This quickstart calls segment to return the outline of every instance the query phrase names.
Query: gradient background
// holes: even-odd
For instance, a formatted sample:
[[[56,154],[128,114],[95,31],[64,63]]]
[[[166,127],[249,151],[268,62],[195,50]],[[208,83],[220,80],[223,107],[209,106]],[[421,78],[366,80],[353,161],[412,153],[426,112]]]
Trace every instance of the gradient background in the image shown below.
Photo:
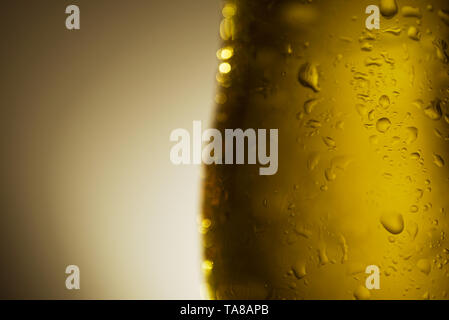
[[[0,298],[123,299],[192,299],[200,297],[200,252],[197,220],[200,196],[200,166],[173,166],[169,160],[170,132],[177,128],[191,129],[193,120],[209,121],[213,108],[214,82],[220,11],[220,2],[212,0],[135,0],[35,1],[9,0],[2,3],[0,23],[1,55],[0,180],[1,209],[0,222]],[[70,31],[65,28],[65,7],[71,4],[79,5],[81,12],[81,31]],[[79,265],[81,272],[81,291],[65,289],[65,267],[71,264]]]

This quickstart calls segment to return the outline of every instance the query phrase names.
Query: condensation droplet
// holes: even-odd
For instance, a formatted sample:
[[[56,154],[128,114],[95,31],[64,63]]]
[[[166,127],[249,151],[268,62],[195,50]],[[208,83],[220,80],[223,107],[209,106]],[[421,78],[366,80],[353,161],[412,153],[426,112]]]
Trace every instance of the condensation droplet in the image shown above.
[[[326,179],[330,182],[335,180],[336,178],[336,174],[333,168],[327,168],[325,171],[325,175]]]
[[[413,40],[418,41],[420,40],[421,35],[418,29],[414,26],[410,26],[407,32],[409,38]]]
[[[307,273],[306,270],[306,265],[304,261],[300,260],[298,260],[294,265],[292,268],[293,272],[296,277],[296,278],[301,279],[305,277]]]
[[[400,27],[391,27],[393,28],[388,28],[383,31],[383,32],[392,34],[398,36],[401,34],[402,30]]]
[[[234,52],[234,51],[233,47],[229,46],[222,48],[218,50],[216,54],[218,59],[223,60],[227,60],[231,58],[233,56]]]
[[[229,40],[233,40],[234,38],[235,26],[234,22],[232,18],[224,18],[221,23],[220,26],[220,35],[222,39],[226,41]]]
[[[381,0],[380,3],[380,10],[381,14],[385,17],[390,18],[397,14],[398,10],[398,6],[397,5],[396,0]]]
[[[418,188],[418,189],[415,190],[415,195],[417,199],[421,199],[423,197],[424,193],[424,191],[423,190]]]
[[[318,72],[315,66],[309,63],[306,63],[301,66],[299,71],[298,78],[299,82],[305,87],[306,87],[310,88],[316,92],[319,92],[320,90],[318,82],[319,82],[319,77]]]
[[[431,272],[431,264],[429,260],[427,259],[420,259],[419,261],[418,259],[417,265],[418,269],[422,272],[427,275]]]
[[[379,104],[381,107],[385,109],[389,107],[390,105],[390,100],[388,96],[386,95],[382,95],[379,99]]]
[[[204,260],[202,264],[202,268],[205,273],[209,273],[213,268],[213,262],[209,260]]]
[[[356,109],[360,116],[364,117],[365,116],[368,114],[368,107],[362,104],[357,104],[356,107]]]
[[[295,232],[299,235],[307,239],[308,239],[312,236],[312,232],[301,225],[297,225],[295,228]]]
[[[410,154],[410,158],[414,160],[418,160],[422,157],[421,156],[418,152],[414,152]]]
[[[215,98],[215,102],[218,104],[225,104],[227,101],[227,95],[225,93],[221,92],[220,92],[216,94]]]
[[[379,137],[377,135],[373,135],[369,137],[370,144],[374,145],[378,145],[379,143]]]
[[[369,300],[371,295],[370,296],[370,292],[366,287],[362,286],[359,286],[354,292],[353,294],[355,299],[358,300]]]
[[[373,45],[367,42],[366,42],[362,44],[361,49],[363,51],[372,51],[373,47]]]
[[[322,139],[326,146],[332,149],[336,147],[336,143],[335,140],[330,137],[323,137]]]
[[[316,168],[319,163],[320,159],[320,155],[318,153],[314,153],[310,155],[307,163],[308,169],[312,171],[313,170]]]
[[[326,248],[323,244],[318,250],[319,263],[322,265],[324,265],[328,263],[329,261],[326,250]]]
[[[393,234],[399,234],[403,231],[404,227],[404,221],[402,215],[398,213],[388,213],[381,216],[380,221],[386,230]]]
[[[317,129],[321,127],[321,122],[318,120],[317,120],[312,119],[307,122],[306,126],[313,129]]]
[[[441,156],[437,154],[433,154],[434,164],[439,167],[441,168],[442,167],[445,165],[445,161],[444,160]]]
[[[309,99],[311,100],[307,100],[304,104],[304,110],[306,114],[308,114],[312,113],[317,104],[318,104],[319,100],[317,99]]]
[[[444,40],[440,39],[436,39],[433,43],[435,48],[437,58],[441,61],[446,64],[449,62],[449,56],[447,52],[448,46],[447,42]]]
[[[408,6],[403,6],[401,10],[403,16],[406,17],[412,17],[421,18],[422,16],[420,8]]]
[[[342,235],[340,235],[339,240],[340,246],[341,244],[342,254],[341,263],[345,263],[348,259],[348,246],[345,237]]]
[[[222,14],[225,18],[229,18],[233,17],[236,13],[237,9],[236,5],[232,3],[226,3],[223,8],[222,10]]]
[[[410,144],[417,140],[418,136],[418,129],[415,127],[407,127],[406,130],[406,138],[405,140],[407,144]]]
[[[419,230],[418,227],[417,223],[413,222],[411,222],[407,224],[407,232],[410,236],[413,241],[415,239],[417,235]]]
[[[375,66],[380,67],[382,66],[382,62],[381,58],[371,57],[367,57],[369,58],[365,59],[365,66]]]
[[[440,100],[433,100],[424,110],[424,112],[427,117],[432,120],[440,120],[442,116],[442,111],[440,105]]]
[[[449,26],[449,11],[447,10],[439,10],[438,13],[438,15],[444,23],[448,26]]]
[[[346,169],[348,166],[353,160],[353,158],[346,156],[335,156],[331,161],[331,167],[335,169],[346,170]]]
[[[391,123],[389,119],[387,118],[381,118],[377,121],[376,126],[377,130],[382,133],[384,133],[388,131],[391,125]]]

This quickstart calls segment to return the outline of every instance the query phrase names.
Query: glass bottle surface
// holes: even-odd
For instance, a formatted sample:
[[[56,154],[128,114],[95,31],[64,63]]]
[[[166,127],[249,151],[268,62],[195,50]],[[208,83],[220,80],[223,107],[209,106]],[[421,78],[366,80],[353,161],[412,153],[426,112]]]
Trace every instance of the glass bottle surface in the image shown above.
[[[210,165],[205,167],[202,225],[204,256],[203,264],[209,297],[217,299],[446,299],[449,288],[449,242],[447,238],[449,201],[449,77],[448,73],[449,9],[448,1],[373,1],[357,0],[335,1],[238,0],[225,2],[220,30],[224,45],[217,53],[220,62],[217,74],[216,114],[213,126],[222,131],[226,128],[279,129],[279,171],[273,176],[260,176],[258,165]],[[371,5],[380,6],[380,30],[365,28],[366,8]],[[366,267],[376,265],[380,271],[380,289],[366,290]]]

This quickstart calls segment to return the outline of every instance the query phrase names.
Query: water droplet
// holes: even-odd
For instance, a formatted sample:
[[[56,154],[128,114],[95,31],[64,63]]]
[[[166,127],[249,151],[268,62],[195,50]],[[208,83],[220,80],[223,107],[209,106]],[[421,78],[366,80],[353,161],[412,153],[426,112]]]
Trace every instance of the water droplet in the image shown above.
[[[346,169],[348,166],[353,160],[353,158],[346,156],[335,156],[331,161],[331,167],[335,169],[346,170]]]
[[[210,219],[203,219],[201,223],[201,225],[202,227],[208,229],[206,228],[211,228],[209,227],[213,224],[212,223]]]
[[[379,99],[379,104],[381,107],[385,109],[389,107],[390,105],[390,100],[388,96],[386,95],[382,95]]]
[[[421,35],[418,29],[414,26],[410,26],[407,33],[409,38],[413,40],[418,41],[420,40]]]
[[[312,236],[312,232],[301,225],[297,225],[295,228],[295,232],[299,235],[304,237],[304,238],[308,239]]]
[[[442,167],[445,165],[445,161],[444,160],[441,156],[437,154],[433,154],[434,164],[439,167],[441,168]]]
[[[308,114],[312,113],[316,105],[318,104],[319,100],[317,99],[309,99],[311,100],[307,100],[304,104],[304,110],[306,114]]]
[[[435,100],[431,102],[424,110],[425,115],[432,120],[440,120],[442,116],[442,111],[440,105],[440,100]]]
[[[438,13],[438,15],[444,23],[448,26],[449,26],[449,11],[447,10],[439,10]]]
[[[217,58],[221,60],[226,60],[230,59],[233,55],[234,54],[234,50],[233,47],[229,46],[222,48],[217,51]]]
[[[397,0],[381,0],[380,3],[380,11],[383,16],[389,18],[393,17],[398,11],[398,7],[396,1]]]
[[[402,10],[402,15],[405,17],[412,17],[421,18],[422,16],[420,9],[416,7],[407,6],[403,6],[401,12]]]
[[[412,103],[415,107],[419,109],[423,109],[424,103],[422,100],[418,99],[419,100],[416,100]]]
[[[417,199],[421,199],[423,197],[424,193],[425,192],[421,189],[416,189],[415,191],[415,195]]]
[[[213,262],[209,260],[204,260],[202,264],[202,268],[205,273],[209,273],[213,268]]]
[[[339,240],[340,246],[341,244],[342,254],[341,263],[345,263],[348,259],[348,246],[345,237],[342,235],[340,235]]]
[[[320,155],[318,153],[314,153],[310,155],[307,163],[308,169],[312,171],[313,170],[316,168],[319,163],[320,159]]]
[[[319,263],[322,265],[328,264],[329,260],[327,255],[325,246],[323,245],[318,251]]]
[[[368,107],[362,104],[357,104],[356,107],[356,109],[360,116],[364,117],[365,116],[368,114]]]
[[[335,180],[336,179],[336,175],[335,171],[331,168],[327,168],[325,171],[325,175],[326,179],[330,182]]]
[[[421,156],[418,152],[414,152],[410,154],[411,159],[415,160],[419,160],[421,157]]]
[[[388,131],[391,125],[391,123],[389,119],[387,118],[381,118],[377,121],[376,126],[377,130],[382,133],[384,133]]]
[[[362,44],[361,49],[363,51],[372,51],[373,47],[373,45],[367,42],[366,42]]]
[[[336,143],[335,140],[330,137],[323,137],[322,139],[326,146],[332,149],[334,149],[336,147]]]
[[[383,173],[383,177],[388,180],[390,180],[394,177],[393,176],[391,173],[387,172],[384,172],[386,173]]]
[[[410,208],[410,212],[415,213],[417,213],[419,210],[418,206],[414,205],[413,204]]]
[[[292,268],[293,272],[296,277],[296,278],[301,279],[305,277],[307,273],[306,270],[306,264],[302,260],[298,260],[294,265]]]
[[[447,52],[448,46],[447,42],[444,40],[440,39],[436,39],[433,43],[434,45],[437,57],[439,60],[446,64],[449,62],[449,56]]]
[[[344,121],[340,120],[336,122],[335,127],[336,128],[341,130],[344,129],[345,124]]]
[[[388,213],[381,216],[380,221],[386,230],[393,234],[399,234],[403,231],[404,227],[404,221],[402,215],[397,213]]]
[[[418,269],[422,272],[427,275],[431,272],[431,264],[429,260],[427,259],[420,259],[419,261],[418,259],[417,265]]]
[[[392,34],[398,36],[401,34],[402,30],[400,27],[391,27],[393,28],[388,28],[383,31],[383,32]]]
[[[218,104],[225,104],[227,101],[227,95],[225,93],[219,92],[221,93],[217,93],[215,97],[215,102]]]
[[[415,222],[411,222],[407,224],[407,232],[413,240],[415,239],[418,233],[418,226]]]
[[[377,135],[373,135],[369,137],[369,140],[372,145],[378,145],[379,143],[379,137]]]
[[[306,63],[301,66],[299,71],[298,78],[299,82],[304,86],[310,88],[316,92],[319,92],[320,90],[318,82],[319,82],[319,77],[318,72],[315,66],[309,63]]]
[[[219,65],[219,69],[220,73],[224,74],[228,74],[231,70],[232,69],[230,64],[228,62],[224,62]]]
[[[227,18],[231,18],[232,17],[236,14],[237,8],[235,4],[231,3],[226,3],[223,8],[222,11],[222,15]]]
[[[306,126],[310,128],[317,129],[321,127],[321,122],[318,120],[317,120],[312,119],[307,122]]]
[[[418,129],[415,127],[407,127],[406,130],[406,138],[405,140],[407,144],[410,144],[417,140],[418,136]]]
[[[359,286],[354,292],[353,294],[355,299],[358,300],[369,300],[371,295],[370,296],[370,292],[366,287],[362,286]]]
[[[220,28],[220,35],[223,40],[230,40],[234,39],[235,26],[234,22],[232,18],[225,18],[221,21]]]

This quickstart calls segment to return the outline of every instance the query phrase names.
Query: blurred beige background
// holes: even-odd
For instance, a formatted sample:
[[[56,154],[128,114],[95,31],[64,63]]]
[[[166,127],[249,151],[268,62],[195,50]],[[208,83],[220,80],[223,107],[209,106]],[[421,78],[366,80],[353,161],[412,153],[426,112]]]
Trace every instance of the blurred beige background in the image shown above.
[[[169,159],[171,129],[182,127],[191,130],[192,120],[210,120],[213,109],[214,82],[220,11],[220,2],[215,0],[119,0],[37,1],[9,0],[2,4],[0,21],[1,59],[0,175],[1,208],[0,219],[0,298],[167,299],[200,298],[200,258],[199,237],[196,224],[200,197],[198,166],[173,166]],[[68,291],[65,287],[65,267],[71,263],[81,268],[81,291]],[[65,28],[65,7],[71,4],[79,5],[81,12],[81,31],[70,31]]]

